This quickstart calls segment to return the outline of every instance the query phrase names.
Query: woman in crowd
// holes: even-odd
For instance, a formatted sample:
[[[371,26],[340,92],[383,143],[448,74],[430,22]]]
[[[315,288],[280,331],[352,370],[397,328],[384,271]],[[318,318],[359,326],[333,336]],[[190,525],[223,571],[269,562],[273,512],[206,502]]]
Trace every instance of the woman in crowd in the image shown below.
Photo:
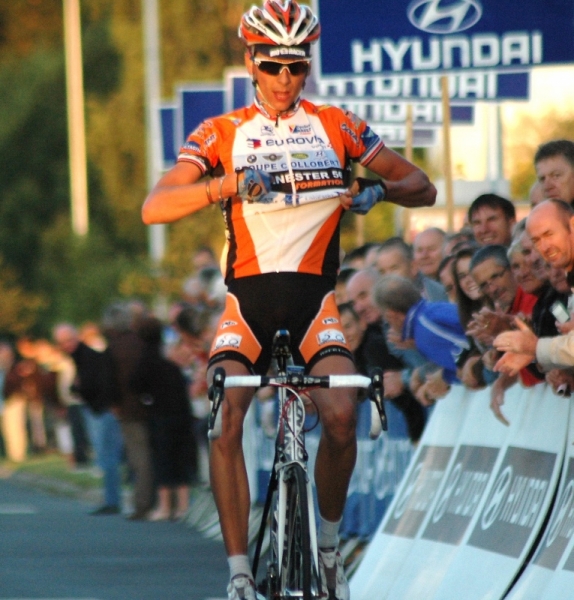
[[[141,401],[148,406],[151,444],[156,483],[158,487],[158,507],[147,517],[153,521],[184,518],[188,509],[191,474],[193,441],[191,427],[191,415],[186,380],[180,367],[162,355],[162,340],[163,324],[156,317],[145,317],[138,326],[138,332],[145,344],[140,361],[131,379],[132,388],[141,396]],[[176,507],[172,512],[172,492],[176,494]]]

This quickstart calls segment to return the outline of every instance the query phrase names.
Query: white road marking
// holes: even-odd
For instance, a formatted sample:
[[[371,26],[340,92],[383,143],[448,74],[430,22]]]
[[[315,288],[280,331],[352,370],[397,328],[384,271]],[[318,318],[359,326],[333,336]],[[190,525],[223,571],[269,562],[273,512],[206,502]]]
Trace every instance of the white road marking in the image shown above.
[[[0,504],[0,515],[14,515],[33,514],[37,514],[38,510],[34,507],[29,505],[17,504]]]

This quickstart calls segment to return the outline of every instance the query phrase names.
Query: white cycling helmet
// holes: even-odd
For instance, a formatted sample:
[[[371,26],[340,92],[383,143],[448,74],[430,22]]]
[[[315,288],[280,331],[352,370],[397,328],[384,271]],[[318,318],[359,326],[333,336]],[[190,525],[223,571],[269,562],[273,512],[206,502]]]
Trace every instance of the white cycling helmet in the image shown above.
[[[238,32],[239,36],[248,47],[259,45],[273,45],[290,47],[306,45],[316,41],[320,35],[320,27],[318,19],[309,6],[299,4],[293,0],[266,0],[262,8],[254,6],[242,16]]]

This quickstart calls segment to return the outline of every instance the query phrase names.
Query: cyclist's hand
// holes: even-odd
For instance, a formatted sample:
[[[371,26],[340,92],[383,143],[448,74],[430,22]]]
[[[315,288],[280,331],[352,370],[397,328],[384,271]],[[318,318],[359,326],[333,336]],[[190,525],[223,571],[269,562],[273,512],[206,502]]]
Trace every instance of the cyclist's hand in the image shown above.
[[[349,207],[352,212],[364,215],[377,203],[385,199],[387,194],[387,188],[382,179],[374,180],[363,178],[356,178],[349,191],[352,199]]]
[[[244,202],[252,203],[257,202],[269,203],[272,200],[265,197],[271,190],[271,177],[267,172],[247,168],[238,174],[238,194]]]

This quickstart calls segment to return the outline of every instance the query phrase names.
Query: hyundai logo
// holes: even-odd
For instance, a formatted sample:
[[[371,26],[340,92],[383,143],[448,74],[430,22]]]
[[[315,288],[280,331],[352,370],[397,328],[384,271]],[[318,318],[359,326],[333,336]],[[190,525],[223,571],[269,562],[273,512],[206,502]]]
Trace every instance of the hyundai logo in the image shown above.
[[[428,33],[439,34],[451,34],[463,31],[473,26],[480,20],[483,11],[481,3],[477,0],[412,0],[407,9],[407,15],[411,23],[417,28]]]

